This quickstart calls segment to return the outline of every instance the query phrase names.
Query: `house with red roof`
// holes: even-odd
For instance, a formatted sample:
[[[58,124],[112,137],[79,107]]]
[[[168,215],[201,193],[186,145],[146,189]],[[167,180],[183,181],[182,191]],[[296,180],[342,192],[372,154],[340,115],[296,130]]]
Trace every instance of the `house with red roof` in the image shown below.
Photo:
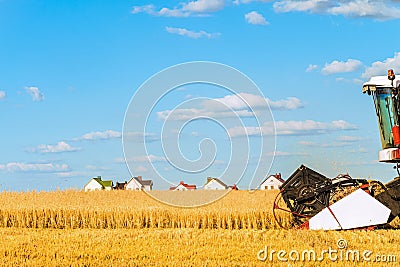
[[[177,191],[191,191],[196,190],[196,185],[191,185],[187,184],[182,181],[180,181],[180,182],[177,186],[173,186],[168,190]]]

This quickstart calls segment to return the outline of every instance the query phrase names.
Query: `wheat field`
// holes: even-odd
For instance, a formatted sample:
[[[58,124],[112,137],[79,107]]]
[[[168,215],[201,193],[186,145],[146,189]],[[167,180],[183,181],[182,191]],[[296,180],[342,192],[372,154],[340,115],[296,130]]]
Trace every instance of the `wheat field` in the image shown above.
[[[243,191],[232,191],[220,200],[205,206],[194,208],[185,208],[169,206],[158,201],[140,191],[116,191],[105,191],[87,192],[73,191],[14,193],[6,192],[0,194],[0,202],[9,204],[4,206],[0,211],[0,227],[71,229],[82,228],[108,229],[169,228],[227,229],[275,229],[280,227],[273,218],[272,205],[275,193],[260,191],[255,192]],[[169,193],[170,197],[192,199],[207,198],[212,191],[199,191],[185,192],[162,192],[164,194]],[[283,224],[289,226],[290,222],[286,213],[279,217]]]
[[[330,231],[284,230],[279,228],[272,215],[272,204],[277,191],[233,191],[215,203],[196,208],[179,208],[166,205],[150,197],[145,192],[131,191],[102,191],[92,192],[70,191],[57,191],[53,192],[0,192],[1,207],[0,212],[0,266],[398,266],[400,243],[397,230],[355,231]],[[207,197],[208,191],[170,192],[170,197],[197,198]],[[301,253],[310,250],[317,252],[316,258],[301,258]],[[290,228],[290,215],[280,214],[281,223]],[[330,249],[337,250],[336,259],[332,259],[322,252]],[[352,257],[355,250],[359,253],[360,259],[347,260],[345,256],[349,250]],[[339,249],[338,240],[344,240],[347,244],[346,248]],[[371,251],[367,260],[360,256],[365,250]],[[278,251],[285,251],[287,256],[278,258]],[[294,257],[297,250],[300,258]],[[391,226],[398,227],[398,221]]]

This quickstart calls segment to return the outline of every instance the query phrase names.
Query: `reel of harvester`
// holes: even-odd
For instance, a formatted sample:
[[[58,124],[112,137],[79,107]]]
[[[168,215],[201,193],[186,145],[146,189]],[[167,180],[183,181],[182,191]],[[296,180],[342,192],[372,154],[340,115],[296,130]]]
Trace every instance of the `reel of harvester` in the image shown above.
[[[273,207],[273,212],[275,220],[282,228],[293,227],[300,227],[310,219],[321,211],[350,193],[360,188],[367,190],[369,189],[369,184],[367,180],[363,179],[353,179],[348,175],[340,175],[332,179],[330,179],[319,173],[303,165],[301,165],[281,186],[278,194],[275,199]],[[285,227],[278,216],[278,210],[291,214],[291,223]]]

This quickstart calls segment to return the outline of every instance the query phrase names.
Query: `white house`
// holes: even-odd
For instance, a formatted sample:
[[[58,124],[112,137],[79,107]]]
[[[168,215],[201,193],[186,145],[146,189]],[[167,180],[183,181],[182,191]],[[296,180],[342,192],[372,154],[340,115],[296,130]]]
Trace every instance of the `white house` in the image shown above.
[[[181,191],[196,190],[196,185],[191,185],[187,184],[182,181],[178,184],[180,185],[170,187],[170,190],[175,191]]]
[[[207,181],[203,188],[205,189],[203,190],[225,190],[229,188],[227,185],[217,178],[207,177]]]
[[[281,186],[285,181],[281,178],[281,174],[280,173],[276,173],[278,174],[268,176],[265,180],[261,183],[259,188],[262,190],[272,190],[276,189],[279,190],[279,186]]]
[[[152,190],[153,183],[152,180],[143,180],[141,175],[136,177],[132,177],[130,181],[128,182],[126,186],[126,190],[143,190],[148,191]]]
[[[85,192],[89,191],[104,190],[108,190],[106,191],[112,190],[113,186],[113,182],[111,180],[105,181],[101,180],[101,176],[97,176],[99,177],[93,178],[84,186],[84,190]]]

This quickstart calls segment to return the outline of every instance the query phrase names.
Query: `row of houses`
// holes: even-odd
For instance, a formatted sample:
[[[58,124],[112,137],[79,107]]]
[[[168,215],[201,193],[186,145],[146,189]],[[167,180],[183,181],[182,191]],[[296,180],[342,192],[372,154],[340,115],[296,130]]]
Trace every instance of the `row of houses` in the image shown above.
[[[122,183],[116,182],[116,183],[115,187],[112,180],[102,180],[100,175],[99,177],[92,178],[84,187],[84,191],[107,190],[143,190],[148,191],[152,190],[153,186],[153,181],[151,180],[144,180],[143,181],[142,176],[132,177],[128,182],[126,181]]]
[[[142,176],[132,177],[129,181],[121,182],[123,183],[118,182],[114,185],[113,181],[109,180],[102,180],[100,176],[93,178],[84,186],[84,191],[107,190],[140,190],[149,191],[153,189],[153,180],[143,180]],[[204,190],[238,190],[236,184],[229,186],[219,179],[211,177],[207,177],[207,181],[203,187]],[[279,189],[279,186],[283,184],[284,180],[281,178],[281,174],[277,173],[269,176],[260,184],[259,189],[264,190],[270,190]],[[197,186],[193,184],[188,184],[181,180],[178,185],[169,187],[169,190],[174,191],[188,191],[197,190]]]

